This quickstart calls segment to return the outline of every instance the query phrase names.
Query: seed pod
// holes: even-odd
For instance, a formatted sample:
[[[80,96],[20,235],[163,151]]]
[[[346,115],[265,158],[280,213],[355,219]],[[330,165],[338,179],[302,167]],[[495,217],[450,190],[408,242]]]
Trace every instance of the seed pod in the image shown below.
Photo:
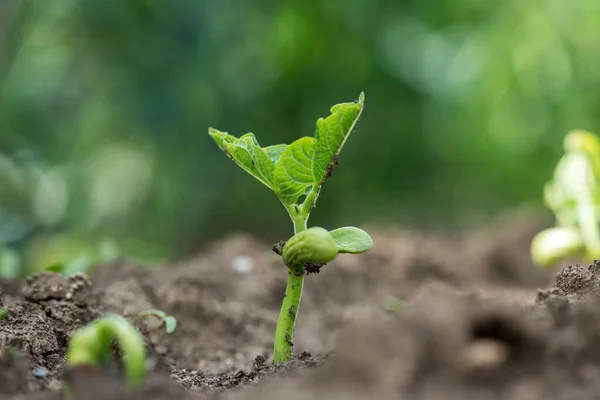
[[[332,236],[326,229],[318,227],[312,227],[297,234],[288,240],[283,249],[283,259],[288,267],[303,265],[307,263],[326,263],[335,259],[338,253],[338,249]]]

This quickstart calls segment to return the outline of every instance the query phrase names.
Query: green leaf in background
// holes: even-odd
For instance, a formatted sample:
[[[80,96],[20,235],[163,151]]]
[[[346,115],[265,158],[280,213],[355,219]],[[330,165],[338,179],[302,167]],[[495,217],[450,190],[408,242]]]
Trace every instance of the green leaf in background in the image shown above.
[[[174,332],[176,328],[177,324],[177,320],[172,316],[166,316],[164,319],[165,324],[167,333],[170,334]]]
[[[176,328],[177,324],[176,318],[172,316],[168,315],[163,311],[158,309],[152,309],[138,313],[138,317],[153,316],[157,318],[162,322],[160,326],[165,325],[166,330],[169,335],[174,332]]]
[[[14,250],[10,248],[0,246],[0,277],[9,278],[18,278],[20,274],[21,270],[21,264],[22,264],[20,255]]]
[[[164,311],[157,309],[153,309],[145,311],[139,313],[138,316],[143,317],[153,315],[151,316],[155,316],[160,319],[163,320],[166,318],[166,314]]]
[[[345,253],[356,254],[368,251],[372,248],[373,244],[372,239],[368,233],[356,227],[342,227],[329,232],[335,241],[339,253]]]
[[[564,152],[570,152],[581,151],[588,155],[594,167],[596,173],[600,173],[600,138],[593,133],[585,130],[571,130],[565,137],[563,144]]]
[[[384,309],[390,312],[397,312],[401,310],[406,304],[407,302],[392,295],[390,295],[385,297],[382,301],[382,305]]]
[[[365,97],[362,91],[357,102],[345,103],[337,104],[331,108],[331,115],[324,119],[320,118],[317,122],[316,137],[316,144],[313,159],[313,173],[316,180],[320,182],[325,179],[328,173],[328,168],[334,164],[334,156],[338,155],[354,126],[358,120],[362,111]]]
[[[568,257],[580,257],[585,255],[586,247],[580,230],[576,227],[552,227],[544,230],[536,234],[531,243],[531,256],[535,264],[542,267],[550,267],[555,263]]]
[[[8,313],[8,310],[6,308],[0,307],[0,321],[5,318]]]
[[[44,270],[48,272],[53,272],[61,274],[63,274],[65,269],[65,264],[59,263],[53,263],[44,267]]]
[[[275,164],[268,154],[260,146],[254,134],[250,133],[243,135],[239,139],[225,132],[221,132],[213,128],[209,128],[209,134],[214,139],[217,144],[236,164],[249,173],[270,189],[274,189],[273,182],[273,175],[275,168]],[[271,149],[271,156],[276,157],[279,149]]]
[[[294,204],[298,199],[308,188],[316,183],[313,173],[313,157],[315,146],[315,139],[310,137],[304,137],[295,141],[284,149],[275,168],[274,180],[277,194],[284,204]]]

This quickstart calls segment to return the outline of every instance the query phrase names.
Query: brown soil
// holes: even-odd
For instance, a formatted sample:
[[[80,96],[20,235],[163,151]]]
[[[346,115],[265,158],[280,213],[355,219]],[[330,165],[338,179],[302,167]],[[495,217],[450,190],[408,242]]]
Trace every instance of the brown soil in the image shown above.
[[[75,399],[280,399],[365,399],[592,399],[600,389],[600,262],[587,268],[577,265],[558,271],[540,270],[531,265],[528,251],[531,238],[541,225],[521,218],[484,230],[446,238],[407,232],[387,232],[373,235],[375,247],[364,255],[344,255],[308,277],[294,342],[296,355],[291,362],[275,367],[270,363],[272,338],[287,276],[280,258],[266,245],[244,235],[233,235],[191,261],[150,270],[125,261],[99,266],[90,278],[80,275],[66,277],[44,272],[30,278],[25,286],[0,280],[1,301],[10,311],[0,325],[0,399],[60,399],[66,380]],[[125,387],[117,352],[114,363],[102,370],[64,368],[64,358],[72,331],[109,312],[124,315],[137,325],[147,341],[149,378],[142,388],[129,392]],[[155,307],[177,317],[178,327],[173,334],[151,329],[157,321],[137,318],[136,313]],[[388,312],[383,305],[389,295],[408,301],[402,309]]]

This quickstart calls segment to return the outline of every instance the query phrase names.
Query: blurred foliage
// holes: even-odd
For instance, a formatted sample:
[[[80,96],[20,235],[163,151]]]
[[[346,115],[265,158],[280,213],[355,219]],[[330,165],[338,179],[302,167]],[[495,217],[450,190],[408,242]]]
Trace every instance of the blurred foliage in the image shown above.
[[[328,181],[312,218],[322,226],[375,221],[444,225],[479,220],[493,212],[525,202],[541,203],[541,189],[559,155],[563,133],[576,128],[597,130],[600,123],[600,1],[510,0],[499,2],[480,0],[355,0],[351,1],[285,0],[275,2],[243,0],[0,0],[0,245],[0,256],[35,270],[89,253],[98,259],[109,257],[98,251],[106,239],[116,243],[119,253],[154,261],[181,256],[230,230],[243,229],[277,240],[290,235],[287,219],[273,196],[228,163],[206,133],[208,126],[218,126],[234,135],[255,132],[266,146],[314,133],[316,118],[327,115],[330,104],[350,101],[363,89],[368,100],[357,131],[345,150],[333,180]]]

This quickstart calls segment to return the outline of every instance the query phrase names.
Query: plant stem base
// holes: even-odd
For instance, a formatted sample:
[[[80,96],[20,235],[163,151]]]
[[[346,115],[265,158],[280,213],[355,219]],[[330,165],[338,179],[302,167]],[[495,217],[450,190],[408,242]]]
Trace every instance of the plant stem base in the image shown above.
[[[303,267],[289,268],[286,292],[282,305],[276,329],[274,345],[274,355],[273,364],[279,364],[292,358],[293,336],[296,319],[302,295],[304,279],[304,272]]]

